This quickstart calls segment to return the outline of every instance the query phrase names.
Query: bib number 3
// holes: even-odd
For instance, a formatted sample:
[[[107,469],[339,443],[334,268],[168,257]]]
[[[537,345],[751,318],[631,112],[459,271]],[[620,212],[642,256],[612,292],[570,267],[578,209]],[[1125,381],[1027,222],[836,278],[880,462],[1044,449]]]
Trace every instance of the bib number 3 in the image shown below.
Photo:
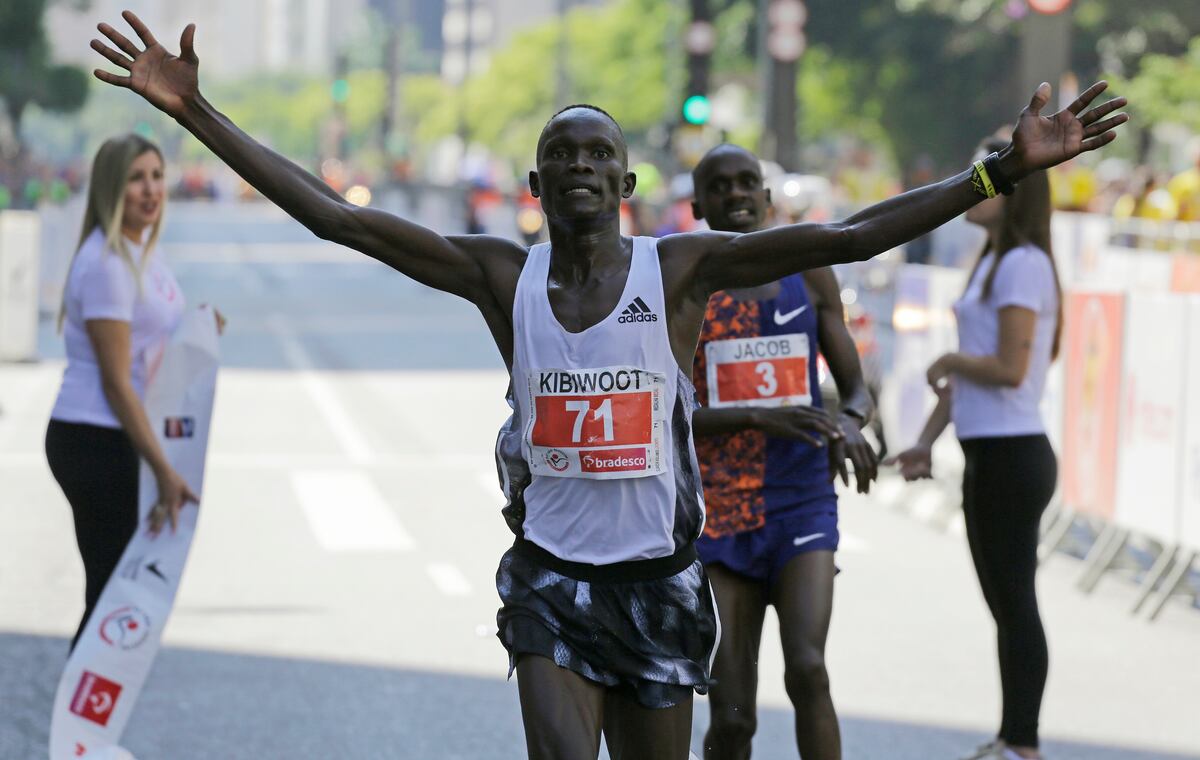
[[[811,357],[807,333],[792,334],[710,341],[705,347],[708,394],[708,405],[713,408],[744,406],[770,407],[812,405],[809,370]]]
[[[769,397],[775,394],[779,386],[775,376],[775,366],[769,362],[761,362],[756,366],[755,371],[761,375],[762,383],[756,387],[760,395],[764,397]]]

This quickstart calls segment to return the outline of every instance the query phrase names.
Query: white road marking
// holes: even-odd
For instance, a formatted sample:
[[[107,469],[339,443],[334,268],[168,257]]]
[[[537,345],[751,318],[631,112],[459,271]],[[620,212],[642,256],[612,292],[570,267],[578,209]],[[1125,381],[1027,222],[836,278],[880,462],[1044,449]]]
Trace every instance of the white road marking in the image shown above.
[[[839,545],[838,549],[839,553],[845,553],[864,554],[869,552],[871,548],[869,543],[863,539],[842,530],[839,537]]]
[[[269,469],[294,469],[301,468],[324,469],[359,465],[341,453],[325,454],[270,452],[255,452],[209,451],[207,466],[214,469],[239,471]],[[459,472],[465,467],[472,467],[479,472],[478,482],[489,496],[495,496],[496,502],[502,501],[493,464],[487,457],[475,457],[451,454],[397,454],[374,455],[371,465],[393,469],[449,469]],[[45,453],[39,450],[0,451],[0,467],[15,468],[42,467],[46,465]]]
[[[295,368],[297,376],[313,400],[314,404],[346,455],[353,464],[362,465],[374,464],[375,455],[366,439],[336,396],[331,386],[314,368],[315,364],[309,355],[281,315],[272,315],[268,321],[271,331],[277,336],[288,362]]]
[[[246,263],[262,263],[291,265],[299,263],[334,263],[346,265],[375,265],[375,261],[346,248],[334,244],[316,243],[256,243],[252,244],[234,243],[186,243],[176,242],[169,245],[172,262],[241,264]]]
[[[43,417],[41,412],[35,412],[36,422],[31,421],[32,401],[40,394],[44,394],[48,385],[52,383],[56,389],[61,383],[62,367],[48,364],[47,368],[37,367],[31,371],[26,367],[20,367],[14,371],[6,371],[3,378],[3,384],[0,388],[0,424],[0,446],[7,447],[10,440],[15,440],[23,425],[33,424],[40,434],[44,431],[50,409],[47,407]],[[54,397],[50,397],[50,403],[54,402]],[[40,455],[44,462],[44,454]]]
[[[454,565],[446,563],[431,563],[426,568],[427,573],[439,591],[448,596],[465,596],[471,593],[472,588],[468,580]]]
[[[497,472],[496,472],[494,461],[488,467],[480,467],[476,472],[477,484],[481,487],[491,500],[488,502],[489,508],[493,505],[498,507],[503,505],[505,497],[501,490]]]
[[[377,487],[365,473],[351,470],[298,470],[291,473],[292,486],[315,538],[326,551],[335,552],[406,551],[415,548],[415,542],[401,524]]]

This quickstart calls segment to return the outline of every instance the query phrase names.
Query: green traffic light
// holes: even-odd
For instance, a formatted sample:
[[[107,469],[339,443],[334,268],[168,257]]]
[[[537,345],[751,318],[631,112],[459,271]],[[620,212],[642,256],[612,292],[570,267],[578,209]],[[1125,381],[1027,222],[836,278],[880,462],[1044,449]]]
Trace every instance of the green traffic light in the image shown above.
[[[350,90],[350,86],[348,80],[344,78],[339,78],[334,81],[332,87],[332,97],[334,101],[340,103],[345,102],[348,98]]]
[[[706,124],[711,114],[711,104],[708,98],[703,95],[692,95],[685,100],[682,111],[684,119],[689,123],[699,125]]]

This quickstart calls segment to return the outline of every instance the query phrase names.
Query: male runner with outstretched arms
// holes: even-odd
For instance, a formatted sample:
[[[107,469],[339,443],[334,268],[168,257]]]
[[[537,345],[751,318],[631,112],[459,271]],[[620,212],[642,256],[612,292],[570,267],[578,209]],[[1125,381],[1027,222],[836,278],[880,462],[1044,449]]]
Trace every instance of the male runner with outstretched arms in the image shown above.
[[[548,219],[550,242],[527,250],[511,241],[490,236],[444,236],[381,210],[353,206],[308,172],[247,136],[200,95],[193,24],[182,32],[180,57],[169,54],[135,14],[123,13],[145,49],[105,23],[98,28],[117,49],[95,40],[91,47],[128,74],[95,71],[100,80],[131,89],[178,121],[255,188],[320,237],[357,249],[430,286],[463,297],[478,307],[512,375],[509,390],[514,413],[497,441],[497,457],[508,502],[504,515],[518,537],[498,569],[500,635],[515,665],[530,758],[596,758],[602,730],[613,758],[687,758],[693,690],[707,689],[709,659],[718,632],[710,592],[693,545],[704,521],[699,479],[690,437],[692,389],[688,373],[709,295],[722,288],[757,286],[807,268],[867,258],[930,230],[1034,170],[1059,163],[1109,142],[1125,115],[1100,119],[1124,103],[1119,99],[1082,113],[1106,85],[1090,87],[1070,108],[1048,118],[1038,114],[1051,95],[1044,84],[1020,117],[1012,147],[954,178],[892,198],[839,223],[793,225],[745,235],[705,231],[658,239],[621,237],[618,208],[634,191],[623,135],[615,120],[595,107],[570,107],[550,118],[538,142],[530,185]]]
[[[784,684],[794,707],[796,742],[804,760],[841,760],[840,735],[823,657],[832,610],[836,550],[839,542],[837,497],[831,480],[839,473],[847,485],[846,458],[853,462],[858,491],[865,494],[877,471],[877,457],[859,431],[874,411],[854,342],[847,329],[837,280],[831,268],[821,266],[756,287],[722,290],[711,296],[695,359],[694,379],[701,408],[694,412],[693,425],[705,492],[707,519],[697,546],[717,600],[723,632],[713,666],[709,727],[704,740],[705,760],[737,760],[749,757],[756,724],[759,649],[767,605],[776,606],[785,663]],[[770,200],[757,157],[742,147],[725,144],[710,150],[693,170],[694,214],[713,230],[754,233],[767,225]],[[825,358],[838,389],[840,409],[835,416],[823,408],[815,359],[819,351]]]

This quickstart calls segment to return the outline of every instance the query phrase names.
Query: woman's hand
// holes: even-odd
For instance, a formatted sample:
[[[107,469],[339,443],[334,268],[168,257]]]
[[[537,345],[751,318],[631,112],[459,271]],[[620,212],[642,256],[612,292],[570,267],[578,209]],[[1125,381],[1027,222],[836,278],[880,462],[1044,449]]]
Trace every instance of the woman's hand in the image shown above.
[[[97,28],[120,52],[93,38],[90,47],[115,65],[129,72],[129,76],[121,76],[99,69],[94,70],[94,75],[103,82],[132,90],[172,117],[178,118],[188,104],[198,96],[198,60],[193,47],[195,24],[188,24],[181,35],[179,56],[172,55],[160,44],[142,21],[129,10],[121,14],[137,34],[146,49],[141,50],[131,41],[107,23],[100,23]]]
[[[173,534],[177,528],[179,511],[189,502],[198,504],[199,499],[179,473],[172,468],[168,467],[156,475],[158,491],[158,499],[151,511],[148,519],[150,532],[156,536],[161,530],[165,522],[169,522]]]
[[[943,354],[943,355],[933,362],[928,369],[926,375],[927,381],[935,393],[941,394],[942,388],[948,385],[948,380],[953,373],[953,363],[956,355],[952,353]]]
[[[888,466],[898,465],[902,477],[909,482],[921,479],[928,479],[933,477],[932,472],[931,447],[921,444],[917,444],[895,456],[885,460],[884,464]]]
[[[207,303],[202,303],[199,308],[204,309],[208,308],[212,310],[214,315],[215,323],[219,337],[223,335],[228,321],[218,308]]]

